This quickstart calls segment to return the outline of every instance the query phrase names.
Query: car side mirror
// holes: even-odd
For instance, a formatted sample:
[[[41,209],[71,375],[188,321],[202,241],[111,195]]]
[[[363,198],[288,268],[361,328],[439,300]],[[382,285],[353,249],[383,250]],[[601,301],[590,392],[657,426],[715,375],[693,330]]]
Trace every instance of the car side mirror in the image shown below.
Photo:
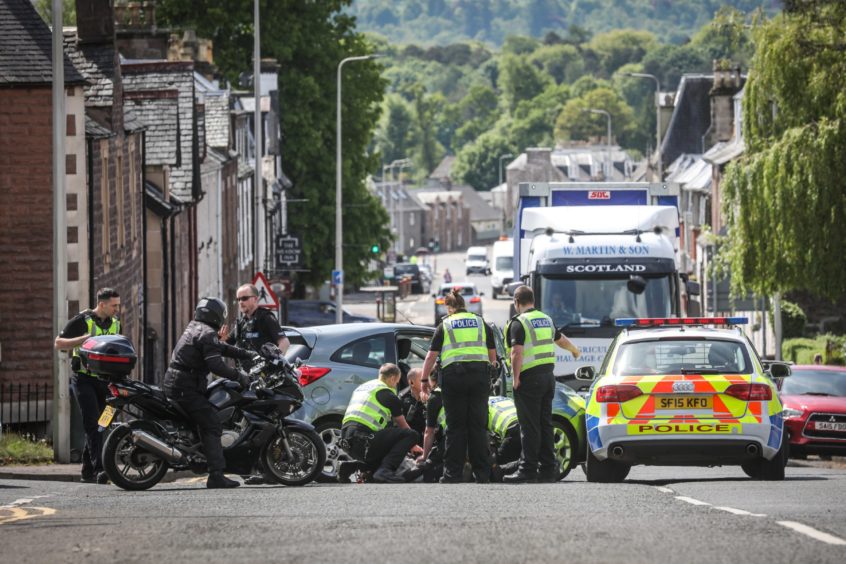
[[[593,381],[595,378],[595,368],[590,365],[586,365],[578,368],[575,373],[575,378],[578,380],[589,381]]]
[[[789,377],[792,373],[789,363],[774,361],[769,361],[764,363],[764,366],[770,377],[775,379]]]
[[[690,296],[698,296],[701,294],[701,290],[700,283],[696,281],[691,281],[689,280],[685,282],[687,294]]]
[[[481,297],[485,296],[485,294],[482,290],[481,292],[480,290],[479,295]]]
[[[437,298],[437,294],[433,293],[431,295],[432,298]]]

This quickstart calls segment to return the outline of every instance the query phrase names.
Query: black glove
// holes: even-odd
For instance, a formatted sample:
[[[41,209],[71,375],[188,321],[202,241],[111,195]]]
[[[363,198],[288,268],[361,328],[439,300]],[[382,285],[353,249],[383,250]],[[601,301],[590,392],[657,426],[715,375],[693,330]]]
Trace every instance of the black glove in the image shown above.
[[[243,370],[239,370],[238,381],[242,388],[243,389],[248,389],[252,381],[249,375]]]

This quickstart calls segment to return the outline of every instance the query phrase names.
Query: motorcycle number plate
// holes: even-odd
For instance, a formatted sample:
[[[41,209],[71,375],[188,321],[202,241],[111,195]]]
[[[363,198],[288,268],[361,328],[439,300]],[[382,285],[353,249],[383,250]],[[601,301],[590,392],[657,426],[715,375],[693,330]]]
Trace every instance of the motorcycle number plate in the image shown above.
[[[109,426],[116,412],[116,410],[111,406],[106,406],[100,417],[98,420],[98,425],[105,428]]]

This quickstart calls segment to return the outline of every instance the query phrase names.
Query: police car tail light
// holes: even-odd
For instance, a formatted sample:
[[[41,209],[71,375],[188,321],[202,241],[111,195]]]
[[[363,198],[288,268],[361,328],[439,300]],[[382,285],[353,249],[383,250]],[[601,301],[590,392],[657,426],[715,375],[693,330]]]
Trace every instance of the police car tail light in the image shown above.
[[[620,318],[615,320],[616,327],[647,327],[670,326],[689,326],[712,325],[742,325],[748,323],[748,318],[744,317],[685,317],[681,318]]]
[[[772,399],[772,393],[771,389],[768,385],[759,383],[752,383],[750,384],[732,384],[725,390],[724,394],[745,401],[768,401]]]
[[[323,367],[317,367],[304,365],[299,368],[300,374],[299,380],[301,386],[305,386],[314,382],[329,373],[331,369]]]
[[[479,297],[473,297],[468,301],[472,304],[473,303],[479,303],[481,302],[481,298]]]
[[[437,298],[435,302],[438,305],[444,305],[445,303],[445,302],[444,298]]]
[[[597,389],[596,396],[597,402],[620,403],[628,401],[644,394],[637,386],[626,384],[620,385],[609,385],[601,386]]]

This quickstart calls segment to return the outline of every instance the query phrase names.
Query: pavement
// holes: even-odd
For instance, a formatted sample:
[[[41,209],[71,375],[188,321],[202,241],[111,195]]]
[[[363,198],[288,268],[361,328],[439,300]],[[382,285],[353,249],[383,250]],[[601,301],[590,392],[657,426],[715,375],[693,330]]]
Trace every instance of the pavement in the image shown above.
[[[73,464],[20,465],[6,465],[0,466],[0,479],[13,480],[24,480],[66,482],[80,482],[80,463]],[[181,479],[196,476],[191,472],[175,472],[171,471],[166,474],[162,482],[172,482]]]

